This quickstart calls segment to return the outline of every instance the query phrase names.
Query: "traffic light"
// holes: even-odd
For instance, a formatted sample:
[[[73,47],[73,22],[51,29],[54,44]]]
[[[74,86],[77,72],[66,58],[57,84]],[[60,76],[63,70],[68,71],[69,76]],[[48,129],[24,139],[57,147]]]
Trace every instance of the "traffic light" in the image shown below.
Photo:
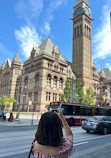
[[[103,101],[105,101],[105,96],[103,96]]]

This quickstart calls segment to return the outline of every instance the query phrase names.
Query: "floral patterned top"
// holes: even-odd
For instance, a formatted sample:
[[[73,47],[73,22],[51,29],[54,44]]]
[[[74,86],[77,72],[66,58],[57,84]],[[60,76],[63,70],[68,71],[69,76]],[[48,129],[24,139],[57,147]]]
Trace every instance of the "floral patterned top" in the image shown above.
[[[63,141],[62,146],[61,144],[60,149],[58,153],[56,154],[48,154],[40,152],[34,149],[33,150],[34,158],[68,158],[68,156],[72,155],[74,153],[73,140],[72,142],[71,138],[64,138]]]

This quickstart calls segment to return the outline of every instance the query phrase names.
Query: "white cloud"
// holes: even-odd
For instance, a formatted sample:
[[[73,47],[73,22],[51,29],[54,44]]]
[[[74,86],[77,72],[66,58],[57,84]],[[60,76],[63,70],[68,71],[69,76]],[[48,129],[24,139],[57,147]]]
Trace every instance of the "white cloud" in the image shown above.
[[[21,50],[23,52],[21,52],[26,58],[30,56],[30,51],[31,53],[32,48],[34,45],[38,46],[41,42],[40,37],[36,31],[34,27],[24,26],[26,27],[21,27],[20,30],[16,30],[15,33],[16,39],[19,41]]]
[[[16,38],[19,42],[22,53],[26,58],[29,57],[31,49],[32,49],[33,45],[34,45],[38,46],[41,42],[41,38],[42,39],[50,34],[51,30],[51,26],[50,24],[54,17],[53,16],[54,11],[59,8],[62,4],[66,5],[68,1],[69,0],[51,0],[48,7],[46,8],[44,8],[46,10],[43,10],[43,2],[44,1],[46,0],[19,0],[18,1],[15,7],[15,8],[19,16],[25,20],[26,24],[26,26],[25,27],[21,27],[20,30],[16,30],[15,33]],[[39,21],[43,21],[39,24],[36,23],[38,28],[39,28],[39,31],[37,32],[32,22],[35,18],[35,21],[37,18],[41,20],[37,20]],[[41,32],[41,37],[40,34],[40,30]],[[40,19],[42,16],[42,20]],[[39,16],[42,15],[41,17]]]
[[[101,25],[100,29],[99,27],[93,38],[93,42],[95,47],[94,52],[93,59],[97,59],[98,58],[102,59],[107,57],[110,56],[111,56],[111,37],[110,22],[110,16],[111,6],[110,8],[111,4],[111,0],[107,0],[107,2],[104,6],[103,8],[103,12]]]
[[[106,63],[105,66],[111,70],[111,63]]]
[[[53,15],[54,11],[60,7],[60,6],[64,4],[65,6],[67,4],[68,0],[52,0],[50,4],[48,10],[47,8],[46,20],[44,22],[44,29],[41,31],[45,33],[45,35],[48,35],[50,32],[51,28],[50,24],[53,19]]]
[[[20,17],[26,19],[24,20],[29,20],[31,18],[35,18],[36,17],[37,18],[41,13],[43,9],[43,0],[18,0],[18,4],[17,2],[15,6],[16,13],[17,11]]]

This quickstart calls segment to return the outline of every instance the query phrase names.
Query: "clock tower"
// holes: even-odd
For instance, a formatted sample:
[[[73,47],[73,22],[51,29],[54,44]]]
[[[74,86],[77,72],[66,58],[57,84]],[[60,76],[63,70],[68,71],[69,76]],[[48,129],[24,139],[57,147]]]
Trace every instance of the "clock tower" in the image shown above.
[[[91,47],[91,9],[89,5],[87,0],[77,0],[77,1],[74,7],[73,20],[73,49],[72,64],[72,68],[74,73],[76,74],[77,78],[79,78],[85,83],[84,88],[84,92],[86,92],[86,89],[91,85],[92,81],[92,61],[91,56],[92,58]]]

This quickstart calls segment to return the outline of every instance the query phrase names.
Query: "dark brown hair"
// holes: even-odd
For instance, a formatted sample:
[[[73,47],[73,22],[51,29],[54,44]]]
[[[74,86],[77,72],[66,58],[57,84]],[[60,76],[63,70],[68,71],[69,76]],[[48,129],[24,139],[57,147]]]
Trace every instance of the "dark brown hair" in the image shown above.
[[[61,145],[63,136],[62,130],[62,126],[59,118],[56,113],[52,112],[47,112],[42,115],[40,120],[39,123],[37,131],[35,135],[35,139],[37,140],[39,144],[43,145],[52,146],[57,146]]]

